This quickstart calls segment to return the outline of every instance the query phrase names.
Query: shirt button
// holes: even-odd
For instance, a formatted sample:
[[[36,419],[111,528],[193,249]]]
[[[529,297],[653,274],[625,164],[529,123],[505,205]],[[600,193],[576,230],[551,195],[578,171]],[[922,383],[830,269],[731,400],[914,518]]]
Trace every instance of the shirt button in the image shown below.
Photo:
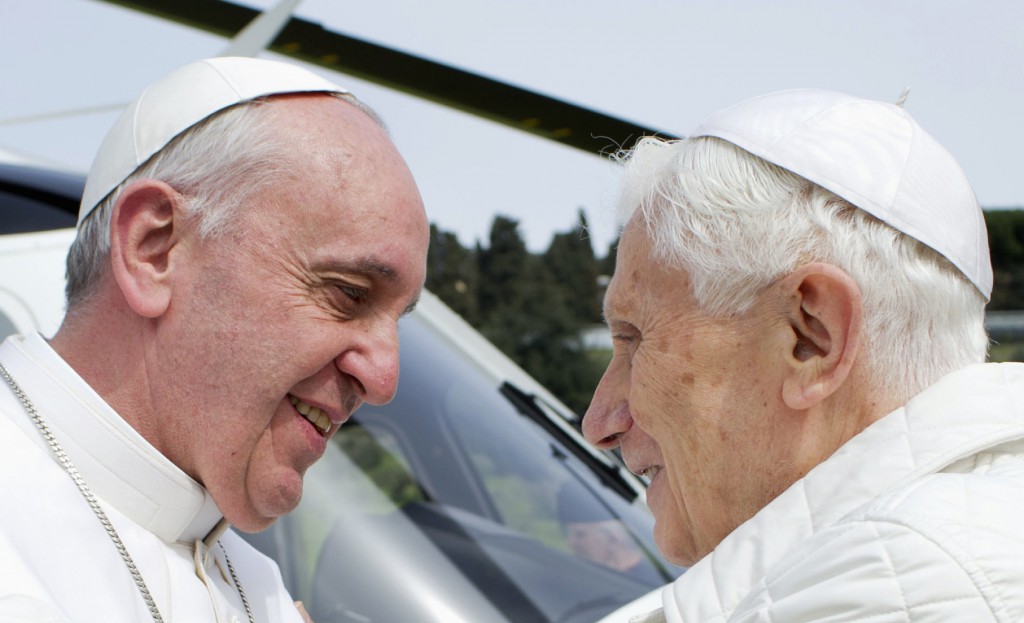
[[[236,616],[232,616],[231,621],[231,623],[241,623],[240,619]]]

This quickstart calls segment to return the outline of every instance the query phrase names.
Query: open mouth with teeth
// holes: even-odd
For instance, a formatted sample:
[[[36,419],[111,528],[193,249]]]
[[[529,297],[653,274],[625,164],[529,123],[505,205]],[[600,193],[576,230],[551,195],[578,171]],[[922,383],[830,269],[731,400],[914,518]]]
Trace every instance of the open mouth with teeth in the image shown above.
[[[290,402],[301,415],[314,426],[314,427],[322,436],[326,436],[331,426],[331,421],[327,414],[321,409],[307,404],[290,395]]]
[[[651,466],[644,469],[640,472],[640,475],[645,477],[649,480],[653,479],[662,468],[659,466]]]

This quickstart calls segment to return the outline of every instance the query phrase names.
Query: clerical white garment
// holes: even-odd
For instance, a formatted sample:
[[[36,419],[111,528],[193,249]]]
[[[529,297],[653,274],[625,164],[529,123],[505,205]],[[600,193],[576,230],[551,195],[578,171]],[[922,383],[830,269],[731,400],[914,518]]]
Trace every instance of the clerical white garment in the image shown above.
[[[257,621],[301,623],[300,615],[282,583],[277,565],[229,530],[216,537],[221,514],[207,491],[162,455],[112,410],[38,335],[9,337],[0,347],[0,361],[32,401],[102,506],[139,570],[165,622],[247,622],[244,606],[228,570],[225,551]],[[66,471],[60,465],[15,394],[0,379],[0,539],[0,621],[144,622],[153,618],[114,543]]]

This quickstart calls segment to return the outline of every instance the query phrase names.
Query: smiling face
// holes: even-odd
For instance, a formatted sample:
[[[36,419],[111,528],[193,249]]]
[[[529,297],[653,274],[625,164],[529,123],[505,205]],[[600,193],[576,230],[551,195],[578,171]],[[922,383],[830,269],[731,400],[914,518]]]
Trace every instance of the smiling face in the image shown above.
[[[724,537],[802,475],[807,466],[794,459],[795,429],[781,398],[781,369],[776,354],[785,349],[786,325],[761,299],[743,316],[725,319],[708,317],[695,306],[684,271],[664,269],[652,260],[650,241],[635,217],[622,233],[615,273],[606,295],[605,314],[615,343],[613,356],[584,420],[584,433],[591,442],[604,449],[619,446],[629,469],[652,477],[646,499],[656,519],[655,539],[663,553],[677,564],[691,565],[710,552]]]
[[[175,295],[147,358],[147,375],[159,425],[153,442],[176,464],[208,488],[229,521],[243,530],[263,530],[277,517],[292,510],[301,497],[303,472],[325,452],[327,440],[362,402],[385,403],[394,395],[398,379],[398,319],[414,305],[424,282],[429,229],[420,197],[410,172],[386,135],[368,116],[350,104],[320,95],[280,98],[265,106],[262,113],[285,140],[285,174],[239,210],[230,232],[203,242],[187,230],[169,260],[174,267]]]

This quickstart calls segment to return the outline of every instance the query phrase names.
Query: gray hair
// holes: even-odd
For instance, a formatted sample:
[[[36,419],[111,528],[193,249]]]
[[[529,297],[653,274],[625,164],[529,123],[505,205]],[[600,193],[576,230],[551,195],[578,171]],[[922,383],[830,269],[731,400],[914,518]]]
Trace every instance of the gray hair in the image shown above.
[[[626,164],[623,190],[618,207],[619,221],[625,223],[638,209],[652,244],[653,260],[688,273],[693,297],[701,311],[719,317],[743,314],[763,289],[801,265],[815,261],[827,262],[846,271],[861,289],[865,308],[864,351],[871,382],[891,388],[903,399],[910,398],[948,372],[986,359],[989,341],[984,328],[984,297],[945,257],[813,183],[720,139],[704,137],[679,141],[645,138],[619,159]]]
[[[110,193],[80,225],[66,260],[66,297],[68,310],[88,299],[108,269],[110,246],[110,221],[114,205],[126,186],[144,178],[164,181],[185,197],[184,210],[187,219],[196,219],[198,233],[202,239],[212,239],[230,228],[234,214],[254,196],[287,173],[283,155],[288,147],[285,140],[260,113],[263,104],[275,98],[269,97],[241,103],[214,114],[183,132],[137,169]],[[348,93],[327,93],[354,105],[369,116],[386,131],[383,121],[371,108]]]

